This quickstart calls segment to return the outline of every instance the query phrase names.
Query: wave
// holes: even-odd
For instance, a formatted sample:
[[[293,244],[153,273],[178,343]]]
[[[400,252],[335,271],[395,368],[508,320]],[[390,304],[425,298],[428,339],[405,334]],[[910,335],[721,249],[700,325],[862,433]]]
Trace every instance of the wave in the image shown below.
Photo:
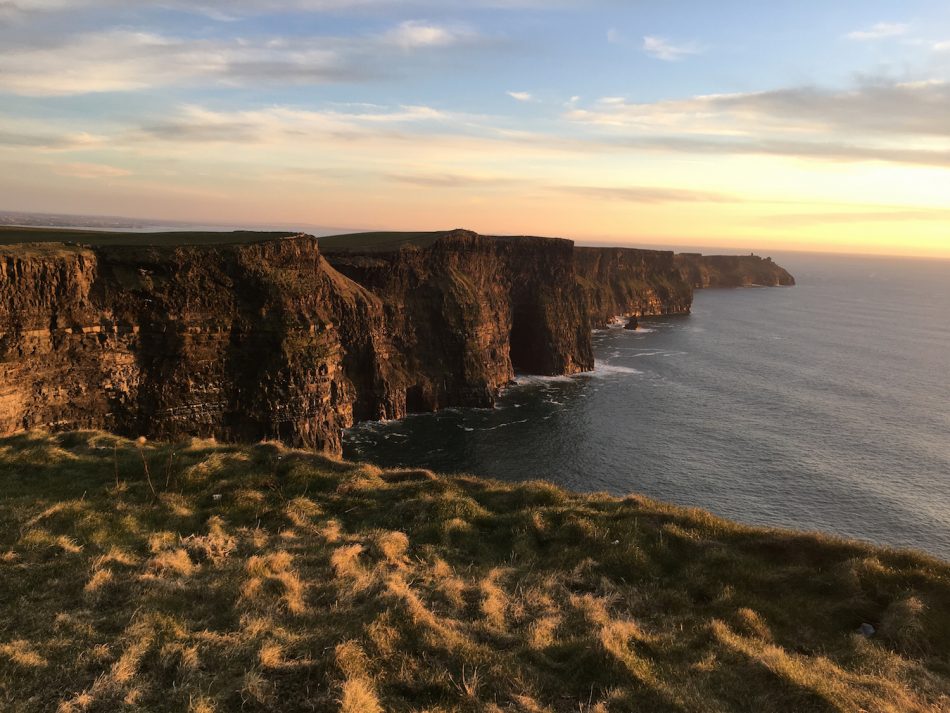
[[[589,373],[591,376],[598,377],[614,375],[638,375],[644,373],[634,368],[602,362],[595,362],[595,367],[594,371]]]
[[[536,375],[517,375],[514,380],[515,385],[521,386],[526,385],[552,383],[563,383],[573,381],[578,375],[541,376]]]
[[[504,423],[495,426],[483,428],[477,428],[460,425],[457,427],[466,432],[485,431],[492,431],[516,425],[528,423],[531,419],[522,420]]]

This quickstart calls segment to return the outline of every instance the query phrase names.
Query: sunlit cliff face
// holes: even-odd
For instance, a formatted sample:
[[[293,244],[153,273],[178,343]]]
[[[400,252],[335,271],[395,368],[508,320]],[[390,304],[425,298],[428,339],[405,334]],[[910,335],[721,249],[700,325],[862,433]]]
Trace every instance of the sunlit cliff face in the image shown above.
[[[804,2],[792,8],[717,7],[685,1],[627,8],[607,2],[536,3],[526,0],[462,3],[302,0],[184,3],[29,0],[0,8],[0,209],[115,214],[239,225],[291,224],[302,227],[426,229],[466,226],[483,232],[540,233],[597,241],[767,249],[833,250],[950,256],[950,8],[936,1],[891,4]]]

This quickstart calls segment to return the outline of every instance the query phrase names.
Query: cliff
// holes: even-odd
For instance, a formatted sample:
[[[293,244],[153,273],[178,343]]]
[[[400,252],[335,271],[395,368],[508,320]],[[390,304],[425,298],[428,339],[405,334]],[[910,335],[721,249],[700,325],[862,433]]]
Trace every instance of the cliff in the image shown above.
[[[398,415],[403,408],[389,381],[399,382],[390,366],[382,306],[378,299],[332,270],[321,256],[314,237],[302,236],[259,243],[197,247],[89,247],[58,245],[8,246],[0,249],[0,433],[32,428],[104,428],[121,434],[165,437],[200,434],[238,442],[274,437],[291,444],[339,452],[340,430],[354,423],[354,404],[365,414]]]
[[[575,247],[576,278],[582,288],[592,328],[602,328],[614,317],[638,317],[680,314],[690,314],[693,298],[693,288],[684,278],[676,263],[673,252],[622,248],[603,248]]]
[[[676,256],[676,263],[684,278],[695,288],[728,288],[758,286],[795,286],[795,279],[788,271],[773,262],[771,258],[763,258],[755,255],[735,256],[705,256],[695,253],[685,253]]]
[[[49,242],[0,245],[0,434],[36,428],[59,430],[97,428],[131,436],[173,438],[186,435],[211,436],[226,441],[280,440],[291,445],[341,452],[341,430],[363,420],[392,419],[453,406],[489,407],[517,372],[542,375],[575,374],[595,367],[590,332],[615,317],[689,313],[692,297],[689,279],[701,285],[756,282],[792,279],[770,261],[680,256],[668,252],[614,248],[576,248],[571,241],[536,237],[488,237],[462,230],[438,233],[377,233],[317,240],[305,235],[235,233],[129,235],[30,230],[30,238]]]
[[[584,294],[574,279],[573,245],[570,241],[541,238],[491,238],[459,230],[408,242],[381,242],[352,238],[320,241],[325,255],[334,268],[378,297],[385,307],[389,334],[407,380],[408,411],[429,411],[451,406],[492,406],[499,389],[512,381],[515,370],[542,375],[572,374],[594,368]]]

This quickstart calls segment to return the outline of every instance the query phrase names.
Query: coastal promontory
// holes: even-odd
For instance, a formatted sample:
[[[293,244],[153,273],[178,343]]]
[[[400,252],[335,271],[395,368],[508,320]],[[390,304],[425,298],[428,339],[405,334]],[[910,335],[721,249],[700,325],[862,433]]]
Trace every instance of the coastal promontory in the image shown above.
[[[63,230],[7,229],[0,231],[0,434],[39,428],[50,430],[101,429],[132,437],[169,438],[196,436],[240,443],[272,438],[294,446],[341,453],[341,431],[361,421],[390,419],[457,406],[489,407],[517,373],[551,376],[574,374],[594,369],[591,330],[614,320],[690,313],[694,286],[737,284],[787,284],[792,278],[771,261],[683,256],[664,251],[579,247],[569,240],[535,237],[488,237],[464,230],[429,233],[370,233],[318,239],[304,234],[212,233],[121,234]]]

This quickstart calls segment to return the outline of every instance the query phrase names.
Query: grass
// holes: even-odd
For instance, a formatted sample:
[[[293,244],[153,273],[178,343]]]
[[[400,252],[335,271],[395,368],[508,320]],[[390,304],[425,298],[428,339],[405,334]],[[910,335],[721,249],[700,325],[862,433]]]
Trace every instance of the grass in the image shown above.
[[[0,245],[62,243],[95,246],[154,246],[167,247],[207,245],[245,244],[288,237],[296,234],[287,232],[239,231],[224,232],[210,231],[203,232],[187,231],[133,232],[37,227],[22,227],[0,226]],[[430,232],[382,232],[360,233],[324,237],[319,239],[320,245],[328,251],[390,251],[408,245],[427,247],[452,231]]]
[[[402,247],[412,245],[422,248],[428,247],[452,231],[416,232],[396,232],[370,232],[321,237],[319,241],[321,249],[328,252],[367,251],[388,251],[397,250]]]
[[[576,711],[950,711],[950,565],[924,556],[808,534],[752,528],[634,496],[574,495],[542,482],[511,485],[470,477],[442,478],[425,471],[388,472],[267,444],[241,448],[201,441],[143,445],[93,431],[58,435],[27,433],[0,440],[0,711],[342,711],[349,713],[384,711]],[[856,633],[863,622],[878,628],[871,639]]]
[[[192,231],[186,232],[126,232],[52,228],[0,226],[0,245],[9,245],[25,243],[70,243],[94,246],[161,246],[166,247],[207,245],[242,244],[277,239],[294,235],[289,232],[234,231],[230,232],[217,232],[213,231],[201,232]]]

